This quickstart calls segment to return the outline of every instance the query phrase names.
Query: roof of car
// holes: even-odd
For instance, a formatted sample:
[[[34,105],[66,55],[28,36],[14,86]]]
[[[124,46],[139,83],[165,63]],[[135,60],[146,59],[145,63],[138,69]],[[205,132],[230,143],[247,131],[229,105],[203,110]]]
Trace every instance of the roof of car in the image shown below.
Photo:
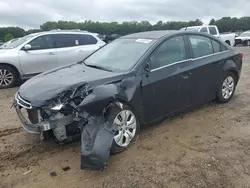
[[[142,32],[131,34],[125,36],[119,37],[122,38],[128,39],[131,38],[141,38],[154,39],[158,39],[164,36],[169,35],[180,31],[176,30],[158,30],[156,31],[150,31]]]
[[[48,31],[44,31],[36,33],[31,34],[29,35],[34,35],[34,36],[38,35],[51,34],[86,34],[95,36],[99,34],[98,33],[94,33],[86,31],[69,30],[68,30],[52,30]]]

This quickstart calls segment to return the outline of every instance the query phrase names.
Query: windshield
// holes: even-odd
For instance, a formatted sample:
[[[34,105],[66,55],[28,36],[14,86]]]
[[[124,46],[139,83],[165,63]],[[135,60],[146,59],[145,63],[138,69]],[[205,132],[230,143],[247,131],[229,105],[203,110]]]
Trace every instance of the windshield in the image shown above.
[[[15,42],[10,42],[12,43],[5,45],[7,46],[0,47],[3,49],[10,49],[15,48],[27,41],[33,37],[34,37],[33,33],[32,35],[28,35],[23,37],[19,39],[14,41]]]
[[[155,40],[147,39],[117,39],[102,48],[94,53],[84,61],[85,64],[91,66],[95,66],[102,67],[109,70],[116,71],[124,71],[130,69],[140,58],[147,50],[152,45]]]
[[[250,32],[244,32],[239,35],[239,36],[244,37],[250,37]]]

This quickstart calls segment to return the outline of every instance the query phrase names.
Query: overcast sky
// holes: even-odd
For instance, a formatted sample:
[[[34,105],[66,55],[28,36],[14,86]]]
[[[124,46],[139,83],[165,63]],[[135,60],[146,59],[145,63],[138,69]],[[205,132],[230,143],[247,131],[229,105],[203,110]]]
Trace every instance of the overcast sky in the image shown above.
[[[234,16],[238,17],[245,16],[250,16],[249,8],[250,6],[250,0],[0,0],[0,26],[19,26],[26,29],[37,28],[43,23],[47,21],[70,20],[79,22],[84,20],[105,21],[115,21],[119,22],[137,20],[135,21],[147,20],[153,23],[155,23],[160,20],[164,21],[175,20],[180,20],[182,21],[200,19],[204,22],[208,22],[212,18],[220,18],[224,16]]]

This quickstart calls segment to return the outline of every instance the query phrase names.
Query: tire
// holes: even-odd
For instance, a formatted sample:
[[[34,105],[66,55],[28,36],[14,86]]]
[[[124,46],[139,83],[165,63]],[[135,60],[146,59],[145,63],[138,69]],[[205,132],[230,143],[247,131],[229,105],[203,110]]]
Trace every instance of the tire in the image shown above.
[[[245,44],[244,42],[245,46],[250,46],[250,40],[246,41],[245,40]]]
[[[225,103],[229,102],[232,98],[234,94],[236,87],[237,82],[236,75],[234,73],[230,72],[225,72],[221,82],[220,85],[219,89],[217,93],[217,101],[220,103]]]
[[[6,65],[0,65],[0,89],[10,88],[14,86],[15,86],[16,83],[18,79],[18,75],[16,71],[11,67]]]
[[[134,123],[129,126],[134,127],[132,128],[130,128],[129,130],[128,125],[124,124],[123,126],[118,126],[118,130],[119,129],[114,137],[114,138],[111,149],[111,153],[114,154],[119,153],[123,151],[131,145],[136,139],[140,131],[140,127],[138,117],[131,108],[127,105],[123,105],[123,109],[117,106],[112,107],[109,109],[106,117],[108,122],[113,124],[115,121],[116,119],[116,123],[117,125],[119,124],[121,125],[123,121],[120,121],[122,117],[121,114],[123,114],[124,116],[125,111],[128,116],[126,121],[123,122],[127,122],[132,120],[130,119],[134,117],[135,119]],[[127,134],[128,130],[130,132],[130,136],[132,135],[132,139],[131,136],[129,140],[130,140],[128,144],[127,145],[126,139],[129,135]],[[122,136],[119,137],[120,133]],[[119,123],[117,122],[119,119]],[[134,128],[135,128],[135,130],[133,129]]]

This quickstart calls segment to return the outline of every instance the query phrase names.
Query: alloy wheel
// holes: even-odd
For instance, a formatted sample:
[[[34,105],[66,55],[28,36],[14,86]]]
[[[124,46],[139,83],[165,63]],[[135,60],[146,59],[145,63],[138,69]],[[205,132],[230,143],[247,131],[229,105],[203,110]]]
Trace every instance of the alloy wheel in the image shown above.
[[[0,69],[0,86],[9,86],[13,81],[14,77],[12,73],[8,70],[4,69]]]
[[[136,119],[135,115],[129,110],[123,110],[116,116],[113,123],[117,125],[118,126],[118,130],[115,135],[114,138],[115,143],[119,146],[122,147],[127,147],[130,143],[131,141],[134,137],[136,133],[137,122]]]
[[[234,91],[235,84],[234,80],[232,76],[227,76],[229,77],[226,77],[222,85],[222,95],[224,99],[229,99],[232,95]]]

